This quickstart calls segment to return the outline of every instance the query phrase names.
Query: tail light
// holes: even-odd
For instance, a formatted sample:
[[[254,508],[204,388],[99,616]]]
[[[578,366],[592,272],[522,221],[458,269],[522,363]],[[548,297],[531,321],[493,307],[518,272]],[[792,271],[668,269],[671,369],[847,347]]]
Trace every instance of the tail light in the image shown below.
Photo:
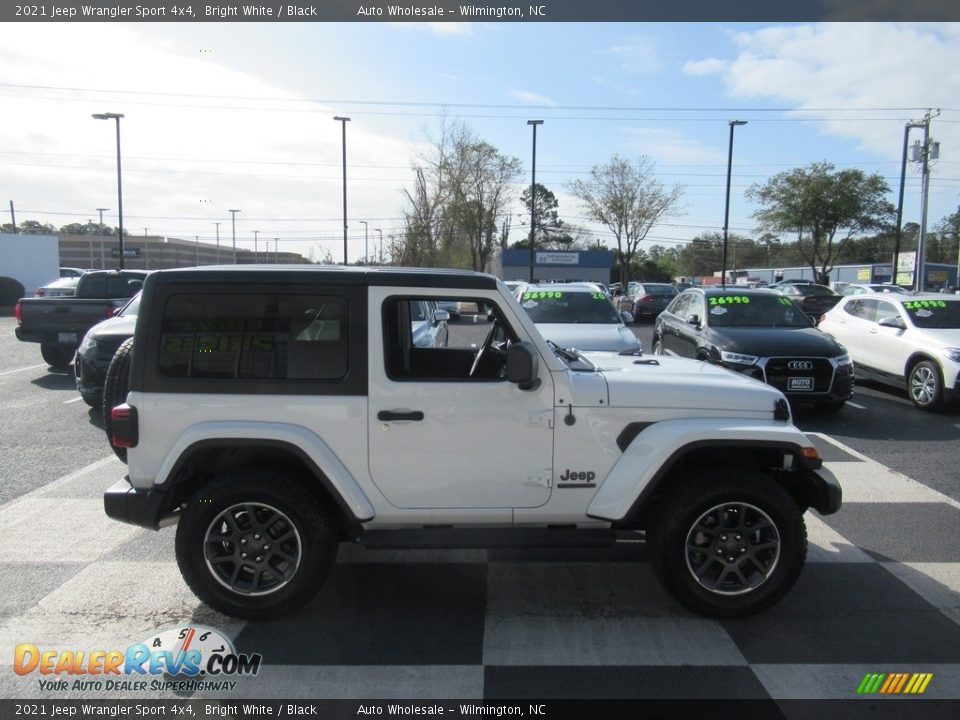
[[[23,310],[22,303],[18,302],[15,308],[14,314],[18,324],[22,323],[23,315]]]
[[[640,300],[641,302],[646,303],[650,303],[655,302],[656,298],[654,296],[650,295],[644,295]]]
[[[821,314],[816,320],[816,324],[818,325],[822,323],[823,322],[825,318],[825,314]]]
[[[108,318],[114,317],[117,308],[112,305],[106,305],[105,310],[105,317]]]
[[[132,448],[138,445],[138,418],[136,409],[125,403],[112,408],[111,415],[113,429],[111,443],[114,447]]]
[[[37,297],[42,297],[44,293],[43,287],[39,287],[35,289],[34,296]]]

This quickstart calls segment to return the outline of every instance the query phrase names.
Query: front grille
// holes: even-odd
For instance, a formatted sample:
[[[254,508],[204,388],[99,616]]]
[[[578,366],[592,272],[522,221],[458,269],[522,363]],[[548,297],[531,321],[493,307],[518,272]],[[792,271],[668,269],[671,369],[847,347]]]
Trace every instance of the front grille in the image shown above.
[[[834,374],[834,366],[825,358],[816,358],[789,357],[785,358],[770,358],[765,365],[766,382],[785,393],[796,393],[801,394],[830,392]],[[799,390],[789,388],[789,378],[800,378],[803,377],[813,377],[813,390]],[[813,366],[809,369],[790,367],[790,363],[809,363]]]

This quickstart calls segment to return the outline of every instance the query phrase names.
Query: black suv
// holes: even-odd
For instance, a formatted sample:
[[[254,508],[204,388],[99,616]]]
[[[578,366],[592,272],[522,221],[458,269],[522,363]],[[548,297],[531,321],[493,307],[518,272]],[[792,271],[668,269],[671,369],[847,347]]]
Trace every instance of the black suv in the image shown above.
[[[653,353],[688,357],[720,365],[755,378],[780,390],[793,403],[812,403],[824,410],[838,411],[852,395],[854,383],[853,365],[846,349],[816,327],[806,314],[790,299],[772,290],[730,287],[688,289],[679,295],[657,318],[653,339]]]

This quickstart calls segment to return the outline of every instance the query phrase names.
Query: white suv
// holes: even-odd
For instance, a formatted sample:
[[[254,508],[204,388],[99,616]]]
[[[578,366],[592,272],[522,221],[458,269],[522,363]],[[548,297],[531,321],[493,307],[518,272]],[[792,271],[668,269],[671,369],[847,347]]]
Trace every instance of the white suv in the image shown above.
[[[904,295],[892,294],[864,294],[848,296],[822,316],[818,327],[846,347],[854,363],[856,376],[905,388],[914,404],[924,410],[934,409],[960,394],[960,298],[941,294]]]
[[[549,345],[503,284],[489,275],[438,270],[242,266],[158,271],[145,282],[132,349],[116,355],[110,376],[130,383],[125,403],[111,408],[112,444],[125,448],[130,473],[105,493],[105,512],[115,519],[156,529],[177,523],[176,554],[185,581],[206,604],[231,615],[254,618],[278,615],[307,601],[323,583],[342,540],[397,547],[608,545],[644,529],[655,572],[676,599],[699,613],[730,618],[768,608],[786,593],[800,574],[806,551],[804,510],[832,513],[840,507],[841,489],[806,436],[790,423],[789,407],[781,392],[734,373],[690,360],[579,353]],[[412,309],[442,298],[484,308],[472,321],[449,325],[446,345],[419,346],[413,339]],[[322,309],[322,332],[304,332]]]

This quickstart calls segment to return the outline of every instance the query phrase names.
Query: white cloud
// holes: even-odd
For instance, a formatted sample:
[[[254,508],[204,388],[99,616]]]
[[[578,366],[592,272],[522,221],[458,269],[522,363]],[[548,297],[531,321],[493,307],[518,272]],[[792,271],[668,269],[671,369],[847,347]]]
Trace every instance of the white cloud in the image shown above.
[[[955,107],[960,88],[960,24],[941,24],[845,23],[767,28],[735,35],[740,51],[724,71],[724,81],[730,94],[737,98],[777,102],[796,109],[804,116],[817,118],[825,132],[855,140],[864,149],[886,156],[898,155],[905,120],[920,112],[902,108]],[[960,146],[960,126],[933,121],[934,134],[952,148]],[[857,113],[825,112],[828,107],[862,111]],[[861,112],[866,108],[887,108],[874,113]]]
[[[133,27],[91,23],[79,34],[67,24],[26,25],[7,36],[0,50],[0,83],[21,86],[1,89],[11,110],[0,128],[0,157],[4,162],[4,180],[24,218],[62,224],[96,218],[95,207],[112,207],[104,221],[115,225],[116,192],[114,123],[94,121],[90,113],[122,112],[121,129],[125,227],[138,234],[148,225],[152,233],[209,238],[220,220],[221,240],[230,230],[228,208],[242,208],[237,218],[237,237],[251,238],[255,227],[264,239],[276,230],[283,243],[284,230],[333,237],[341,230],[341,130],[333,109],[320,106],[259,77],[231,69],[207,55],[179,52],[167,44],[153,43]],[[410,157],[410,143],[404,138],[380,135],[363,122],[346,123],[351,216],[396,218],[399,193]],[[255,218],[301,218],[297,222],[254,225]],[[26,85],[88,90],[26,89]],[[362,233],[362,226],[352,223],[350,234]],[[306,243],[288,249],[307,252]],[[331,218],[329,223],[303,218]],[[77,213],[61,217],[54,212]]]
[[[653,72],[661,68],[654,41],[645,38],[633,37],[625,44],[610,47],[602,51],[602,54],[612,56],[618,59],[620,69],[631,74],[643,74]]]
[[[558,105],[556,101],[536,93],[512,89],[508,92],[511,96],[523,102],[535,105],[544,105],[554,107]]]
[[[688,61],[683,65],[682,70],[685,74],[693,76],[703,76],[720,74],[729,68],[729,62],[715,58],[710,58],[698,61]]]
[[[626,137],[625,147],[633,154],[651,156],[658,164],[677,165],[690,165],[694,164],[703,166],[714,165],[726,167],[726,149],[712,147],[689,137],[678,131],[667,128],[642,127],[644,128],[622,128],[621,131]]]
[[[469,35],[473,34],[471,23],[465,22],[391,22],[390,24],[397,27],[415,30],[425,30],[439,36]]]

